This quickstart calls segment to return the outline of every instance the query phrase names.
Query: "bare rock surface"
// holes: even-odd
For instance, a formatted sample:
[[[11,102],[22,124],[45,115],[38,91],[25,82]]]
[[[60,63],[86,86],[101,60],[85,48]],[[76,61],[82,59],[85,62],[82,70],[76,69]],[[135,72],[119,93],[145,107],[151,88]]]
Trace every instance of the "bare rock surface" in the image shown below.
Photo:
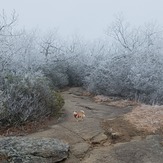
[[[71,144],[79,143],[79,142],[83,141],[83,140],[80,135],[78,135],[74,132],[69,129],[66,128],[61,125],[54,125],[52,126],[48,129],[44,131],[38,132],[27,136],[29,137],[44,138],[44,137],[49,138],[57,138],[62,140],[63,142]]]
[[[80,158],[84,157],[88,150],[89,150],[90,146],[89,144],[84,142],[85,143],[78,143],[72,146],[71,152],[72,152],[74,156],[78,157],[76,158]]]
[[[162,138],[159,136],[150,136],[145,139],[140,141],[133,141],[125,143],[119,143],[112,147],[111,146],[109,147],[97,148],[92,151],[91,152],[90,156],[83,161],[83,163],[101,163],[99,162],[108,163],[162,163],[163,161],[163,148],[160,143],[160,142]]]
[[[21,163],[39,163],[37,162],[44,163],[53,163],[61,161],[65,159],[68,155],[69,145],[62,142],[56,139],[44,138],[37,138],[17,137],[7,137],[3,138],[0,138],[0,158],[1,162]]]
[[[60,118],[57,124],[52,125],[48,126],[45,130],[28,135],[25,139],[44,140],[44,142],[41,141],[38,149],[36,148],[32,149],[30,145],[26,147],[29,149],[29,153],[22,149],[23,143],[20,139],[16,144],[20,142],[20,148],[12,148],[16,145],[12,142],[10,147],[11,151],[9,154],[15,159],[19,158],[24,159],[25,156],[29,158],[29,159],[34,158],[31,163],[40,162],[52,162],[62,160],[68,156],[67,160],[59,161],[66,163],[101,163],[99,162],[108,163],[163,163],[163,141],[161,135],[156,136],[156,135],[149,136],[143,135],[145,133],[137,131],[129,122],[123,120],[123,116],[134,108],[130,106],[121,108],[119,107],[111,106],[101,103],[96,103],[91,97],[87,96],[83,96],[83,90],[80,88],[69,88],[71,89],[61,92],[65,100],[65,104],[63,108],[64,115]],[[78,111],[81,110],[85,110],[86,116],[83,121],[78,122],[73,116],[73,111]],[[64,142],[61,146],[60,141],[58,146],[56,145],[58,141],[54,141],[54,145],[51,140],[55,140],[58,139]],[[46,147],[46,140],[50,141],[49,150]],[[19,157],[15,157],[15,151],[20,150]],[[39,142],[37,141],[31,142],[31,146],[35,146]],[[57,154],[60,156],[58,160],[52,160]],[[64,144],[64,143],[68,143],[70,145],[69,156],[68,153],[68,146]],[[9,140],[6,145],[13,141],[8,138],[4,138]],[[1,153],[4,152],[4,147],[0,149]],[[22,162],[18,160],[14,163]],[[66,153],[59,152],[63,150]],[[51,153],[49,154],[46,152],[48,151]],[[37,152],[39,148],[40,152]],[[28,153],[28,156],[24,155]],[[54,149],[51,148],[53,145]]]
[[[99,144],[105,142],[107,139],[107,135],[103,134],[105,133],[100,133],[100,134],[94,137],[91,141],[93,144]]]

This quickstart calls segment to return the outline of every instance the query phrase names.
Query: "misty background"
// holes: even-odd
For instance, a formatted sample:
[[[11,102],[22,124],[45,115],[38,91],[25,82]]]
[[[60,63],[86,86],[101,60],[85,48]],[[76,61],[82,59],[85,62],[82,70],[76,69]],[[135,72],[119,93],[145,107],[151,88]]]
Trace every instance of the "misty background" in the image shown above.
[[[9,0],[1,1],[0,10],[5,9],[6,12],[9,13],[14,9],[18,13],[19,17],[18,23],[19,27],[23,27],[27,29],[39,28],[43,31],[52,30],[53,28],[57,28],[60,34],[65,37],[75,35],[79,35],[87,39],[92,39],[102,37],[104,37],[104,33],[108,25],[114,20],[114,16],[119,13],[122,13],[126,19],[134,25],[141,25],[146,22],[152,21],[156,22],[162,26],[163,24],[163,20],[162,18],[163,12],[162,8],[163,4],[162,0],[139,0],[135,1],[127,0],[70,0],[16,0],[13,1]]]

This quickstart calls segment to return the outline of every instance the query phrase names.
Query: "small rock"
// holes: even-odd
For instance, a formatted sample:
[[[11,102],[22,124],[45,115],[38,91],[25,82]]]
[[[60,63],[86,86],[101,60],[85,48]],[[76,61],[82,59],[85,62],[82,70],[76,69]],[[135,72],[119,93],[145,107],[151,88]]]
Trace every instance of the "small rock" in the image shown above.
[[[93,143],[91,144],[99,144],[104,141],[107,140],[107,136],[103,133],[102,133],[98,135],[93,138],[91,142]]]
[[[110,146],[111,144],[111,142],[109,141],[107,141],[102,145],[106,146]]]
[[[71,149],[70,149],[74,156],[78,157],[76,158],[81,158],[85,155],[88,150],[89,150],[90,146],[88,143],[78,143],[74,145],[73,145]]]
[[[115,133],[111,133],[111,138],[114,139],[118,139],[122,134],[118,132],[113,132]]]

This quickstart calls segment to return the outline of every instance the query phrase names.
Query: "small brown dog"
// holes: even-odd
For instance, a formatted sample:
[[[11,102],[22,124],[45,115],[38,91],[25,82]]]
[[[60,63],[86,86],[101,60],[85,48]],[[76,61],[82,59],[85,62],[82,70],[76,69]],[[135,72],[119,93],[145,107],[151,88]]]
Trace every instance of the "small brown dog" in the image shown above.
[[[83,119],[85,116],[85,112],[82,110],[78,111],[74,111],[73,114],[76,119],[78,120],[76,121],[80,120],[84,120]]]

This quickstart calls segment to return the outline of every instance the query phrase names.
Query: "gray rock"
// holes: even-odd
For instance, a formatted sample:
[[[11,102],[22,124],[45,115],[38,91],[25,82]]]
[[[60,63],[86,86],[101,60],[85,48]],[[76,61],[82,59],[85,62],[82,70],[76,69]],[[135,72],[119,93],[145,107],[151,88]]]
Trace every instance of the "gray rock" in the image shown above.
[[[118,132],[114,132],[112,133],[111,134],[111,138],[113,139],[117,139],[121,137],[122,135],[122,134]]]
[[[17,137],[3,137],[5,138],[0,138],[0,162],[4,162],[7,161],[13,163],[54,163],[62,160],[67,158],[68,156],[69,145],[62,142],[56,139],[50,138],[37,138]]]
[[[78,143],[74,145],[73,144],[71,151],[75,157],[76,156],[78,158],[82,158],[86,153],[89,149],[90,147],[91,146],[87,143]]]
[[[92,144],[99,144],[107,140],[107,136],[103,133],[101,133],[96,136],[91,140]]]

